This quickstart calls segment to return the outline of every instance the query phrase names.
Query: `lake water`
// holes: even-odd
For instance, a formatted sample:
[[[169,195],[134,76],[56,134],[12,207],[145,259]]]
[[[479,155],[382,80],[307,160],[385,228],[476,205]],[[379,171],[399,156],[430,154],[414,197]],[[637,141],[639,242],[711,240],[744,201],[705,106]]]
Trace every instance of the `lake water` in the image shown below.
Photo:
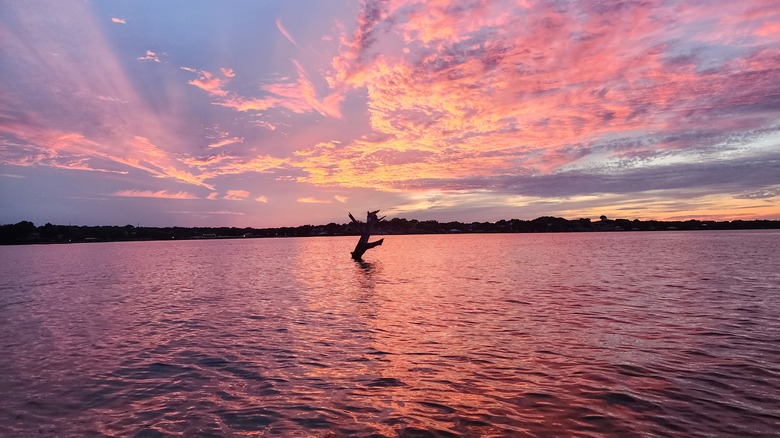
[[[369,436],[780,436],[780,231],[387,236],[383,246],[370,250],[361,265],[349,258],[357,237],[142,242],[0,247],[0,436]]]

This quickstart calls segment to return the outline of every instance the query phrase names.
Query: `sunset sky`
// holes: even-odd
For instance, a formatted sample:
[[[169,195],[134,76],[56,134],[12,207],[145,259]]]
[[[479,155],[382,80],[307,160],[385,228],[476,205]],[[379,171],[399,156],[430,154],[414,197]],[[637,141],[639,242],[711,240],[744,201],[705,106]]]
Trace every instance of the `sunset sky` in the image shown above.
[[[390,0],[249,0],[237,1],[80,0],[0,1],[0,224],[29,220],[36,224],[267,227],[349,221],[347,214],[379,209],[390,217],[467,221],[491,221],[544,216],[645,219],[780,219],[780,2],[773,0],[674,1]]]

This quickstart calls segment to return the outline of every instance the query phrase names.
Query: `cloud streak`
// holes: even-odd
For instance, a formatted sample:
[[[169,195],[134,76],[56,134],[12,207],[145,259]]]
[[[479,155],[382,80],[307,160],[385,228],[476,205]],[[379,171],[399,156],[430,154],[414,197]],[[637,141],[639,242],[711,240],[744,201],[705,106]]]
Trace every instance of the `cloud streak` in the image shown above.
[[[290,34],[284,26],[279,18],[277,18],[275,22],[276,26],[279,31],[291,44],[300,49],[300,47],[293,37]]]
[[[196,196],[184,191],[174,192],[170,192],[166,190],[153,191],[149,190],[122,190],[112,194],[112,196],[124,197],[143,198],[172,199],[181,199],[185,200],[198,199]]]
[[[326,199],[320,199],[312,197],[301,197],[297,199],[297,202],[301,203],[310,204],[329,204],[333,201]]]

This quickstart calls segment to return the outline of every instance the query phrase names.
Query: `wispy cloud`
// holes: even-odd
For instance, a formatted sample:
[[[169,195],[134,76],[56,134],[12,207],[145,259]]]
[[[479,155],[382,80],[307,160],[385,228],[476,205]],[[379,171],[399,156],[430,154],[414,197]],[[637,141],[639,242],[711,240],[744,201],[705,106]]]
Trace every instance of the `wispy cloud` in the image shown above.
[[[254,199],[254,200],[261,203],[266,203],[268,202],[268,198],[265,196],[260,196]]]
[[[320,199],[312,197],[301,197],[297,199],[297,202],[301,203],[314,204],[330,204],[332,201],[328,199]]]
[[[299,45],[298,44],[283,25],[280,19],[278,17],[275,22],[277,28],[284,37],[292,44],[296,47],[300,49]]]
[[[224,138],[212,143],[209,143],[208,147],[211,148],[217,148],[228,145],[236,143],[242,143],[244,140],[244,138],[238,137],[232,137],[230,138]]]
[[[735,198],[740,199],[768,199],[780,198],[780,185],[770,185],[772,186],[763,187],[757,190],[750,190],[734,195]]]
[[[147,50],[145,55],[137,58],[139,60],[144,61],[161,62],[158,54],[150,50]]]
[[[111,195],[115,196],[124,197],[149,198],[172,199],[198,199],[197,197],[185,191],[173,192],[166,190],[153,191],[149,190],[134,190],[130,189],[116,192]]]
[[[112,17],[111,20],[113,23],[122,24],[126,24],[126,21],[123,19],[115,17]]]
[[[167,211],[167,213],[186,215],[198,217],[205,217],[214,215],[219,216],[244,216],[245,213],[236,211],[226,210],[196,211],[198,210],[178,210],[174,211]]]
[[[183,164],[164,149],[154,144],[147,138],[139,136],[120,139],[115,143],[103,143],[87,137],[80,133],[51,130],[36,125],[36,130],[29,130],[30,124],[18,127],[14,122],[0,123],[0,134],[15,141],[0,141],[0,150],[6,151],[0,159],[0,163],[29,167],[44,166],[65,169],[124,174],[128,174],[127,167],[144,171],[158,178],[168,178],[203,187],[211,187],[205,180],[207,176],[193,174]],[[118,143],[125,148],[117,148]]]
[[[266,155],[261,155],[246,157],[224,154],[226,155],[211,155],[204,157],[189,157],[181,158],[180,162],[190,167],[193,172],[197,172],[197,180],[201,181],[205,181],[229,175],[235,175],[253,173],[269,173],[278,171],[290,167],[290,160]]]
[[[204,214],[211,215],[231,215],[244,216],[245,214],[246,213],[227,210],[219,210],[215,211],[212,211],[204,212]]]
[[[200,76],[196,79],[188,81],[188,83],[214,96],[223,97],[228,95],[228,92],[224,88],[235,75],[232,69],[225,67],[220,69],[221,76],[215,75],[208,71],[202,70],[198,70],[188,67],[179,67],[183,70],[195,73]]]
[[[263,97],[248,97],[228,93],[221,88],[222,83],[209,74],[203,76],[203,84],[199,84],[192,80],[190,83],[199,87],[213,95],[221,97],[215,104],[244,112],[250,111],[260,112],[275,108],[283,108],[299,114],[315,112],[327,117],[338,118],[342,116],[340,106],[344,98],[343,92],[334,91],[321,98],[305,70],[298,61],[292,61],[298,77],[295,81],[291,80],[262,86],[262,91],[267,95]]]

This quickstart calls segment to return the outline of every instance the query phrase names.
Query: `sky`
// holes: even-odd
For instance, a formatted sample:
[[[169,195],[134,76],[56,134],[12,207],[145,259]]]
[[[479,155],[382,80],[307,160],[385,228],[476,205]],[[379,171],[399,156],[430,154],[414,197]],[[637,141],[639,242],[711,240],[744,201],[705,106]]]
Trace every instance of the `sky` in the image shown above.
[[[780,3],[775,0],[534,1],[530,0],[236,0],[221,2],[198,0],[0,0],[0,224],[29,220],[36,224],[271,227],[349,222],[347,214],[379,209],[390,218],[468,222],[544,216],[676,220],[780,219]]]

